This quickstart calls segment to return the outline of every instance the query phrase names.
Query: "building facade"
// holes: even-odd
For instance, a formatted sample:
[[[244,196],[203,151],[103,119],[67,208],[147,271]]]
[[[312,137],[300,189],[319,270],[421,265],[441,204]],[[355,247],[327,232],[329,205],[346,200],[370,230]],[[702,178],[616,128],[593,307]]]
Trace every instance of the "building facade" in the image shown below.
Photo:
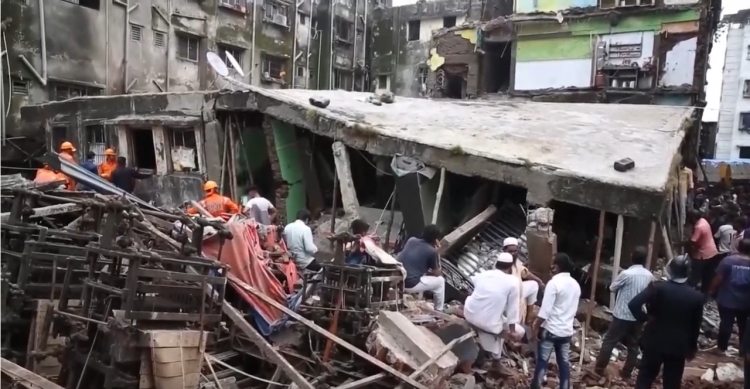
[[[390,74],[390,90],[414,96],[416,88],[403,88],[415,79],[412,63],[422,61],[425,52],[430,53],[424,63],[429,71],[418,76],[427,81],[421,92],[433,97],[466,98],[498,93],[531,98],[537,100],[682,105],[700,104],[703,99],[708,56],[720,9],[720,0],[515,0],[509,3],[488,4],[474,13],[472,2],[459,7],[471,23],[439,26],[431,36],[429,45],[420,39],[419,49],[409,41],[408,26],[418,20],[423,23],[424,9],[438,8],[437,15],[429,14],[430,18],[451,16],[454,8],[433,6],[433,4],[453,4],[457,2],[425,3],[395,8],[390,12],[399,15],[400,23],[383,26],[381,17],[375,20],[373,68],[381,74]],[[401,32],[398,39],[390,39],[406,48],[396,49],[401,58],[386,60],[387,64],[399,63],[402,70],[396,71],[383,65],[383,49],[378,44],[378,33],[385,28]]]
[[[226,86],[207,63],[206,52],[215,52],[227,63],[231,77],[265,88],[309,88],[354,87],[357,79],[361,89],[364,84],[365,55],[364,44],[367,26],[368,4],[365,0],[111,0],[10,0],[2,2],[3,28],[2,50],[8,52],[3,60],[3,105],[4,116],[2,158],[4,162],[25,161],[43,146],[45,137],[51,140],[47,147],[56,147],[60,139],[85,139],[85,144],[77,145],[80,153],[114,142],[104,130],[79,135],[60,129],[57,133],[45,134],[43,129],[21,128],[19,111],[22,106],[83,96],[215,90]],[[242,74],[233,70],[227,52],[235,58]],[[334,83],[337,76],[350,82]]]
[[[725,60],[723,71],[723,78],[715,153],[715,159],[750,159],[750,9],[726,17],[725,21],[729,22]]]

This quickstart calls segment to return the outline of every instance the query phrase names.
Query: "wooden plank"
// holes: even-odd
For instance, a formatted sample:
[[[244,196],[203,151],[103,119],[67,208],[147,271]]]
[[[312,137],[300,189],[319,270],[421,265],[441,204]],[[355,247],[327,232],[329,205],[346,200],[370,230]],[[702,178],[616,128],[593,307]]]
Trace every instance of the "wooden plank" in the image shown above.
[[[238,286],[259,298],[268,304],[280,310],[292,318],[300,322],[321,335],[331,340],[362,358],[382,369],[382,370],[419,389],[428,389],[427,387],[408,377],[392,367],[368,354],[337,336],[327,331],[313,322],[305,318],[251,286],[236,279],[231,280]]]
[[[465,236],[473,231],[481,225],[491,219],[497,211],[497,209],[494,205],[490,205],[489,207],[444,237],[441,241],[441,245],[440,250],[441,254],[446,252],[449,250],[459,241]]]
[[[378,374],[366,377],[359,380],[349,382],[336,387],[335,389],[358,389],[363,387],[377,382],[386,377],[387,377],[387,373],[378,373]]]
[[[474,331],[470,331],[459,338],[454,339],[446,345],[436,354],[412,373],[409,378],[415,379],[439,359],[444,355],[451,351],[452,348],[457,344],[473,337],[476,335]],[[403,389],[404,387],[403,383],[395,389]]]
[[[247,335],[252,342],[259,347],[263,355],[269,359],[273,363],[283,369],[289,379],[290,379],[301,389],[315,389],[312,385],[271,345],[246,321],[241,313],[227,302],[223,302],[223,311],[245,335]]]
[[[0,367],[2,372],[21,385],[29,389],[64,389],[64,388],[8,360],[3,357],[0,361]]]

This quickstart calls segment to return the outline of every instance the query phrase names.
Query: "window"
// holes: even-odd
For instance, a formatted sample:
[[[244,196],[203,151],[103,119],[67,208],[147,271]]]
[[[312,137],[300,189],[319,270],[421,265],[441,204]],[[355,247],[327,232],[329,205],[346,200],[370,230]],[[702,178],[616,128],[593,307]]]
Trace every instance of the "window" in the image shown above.
[[[743,92],[743,96],[746,97],[750,97],[750,80],[744,80]]]
[[[142,35],[142,27],[137,25],[131,25],[131,40],[136,41],[141,41]]]
[[[748,50],[747,53],[746,59],[749,60],[750,60],[750,45],[748,45],[747,50]]]
[[[52,141],[51,148],[52,150],[59,151],[58,147],[67,139],[67,126],[54,126],[52,129],[51,143]]]
[[[138,147],[130,147],[132,153],[131,164],[136,168],[156,170],[156,154],[154,146],[153,131],[149,129],[130,129],[130,144]]]
[[[307,15],[302,14],[298,14],[299,18],[299,24],[302,25],[306,25],[307,23]]]
[[[262,70],[264,78],[271,78],[279,80],[283,79],[285,74],[284,67],[286,60],[282,58],[264,55],[262,61]]]
[[[377,89],[389,89],[388,83],[389,79],[389,76],[387,75],[379,75],[378,78],[378,82]]]
[[[336,38],[340,41],[347,42],[351,42],[352,38],[352,33],[351,22],[338,16],[335,21],[335,30]]]
[[[456,22],[457,20],[456,16],[448,16],[443,18],[443,26],[444,28],[448,28],[456,26]]]
[[[244,50],[239,48],[234,47],[225,45],[218,45],[219,53],[220,56],[225,63],[229,69],[233,69],[233,65],[231,63],[228,58],[227,53],[231,54],[241,67],[242,69],[242,59],[244,55]]]
[[[62,0],[71,3],[76,4],[82,7],[91,8],[89,9],[99,10],[100,8],[100,0]]]
[[[269,21],[273,23],[287,27],[288,25],[288,6],[278,3],[269,1],[265,4],[264,9],[264,20]]]
[[[173,171],[180,172],[187,172],[198,169],[197,144],[195,130],[191,128],[189,129],[170,129],[171,152],[170,154],[172,162]]]
[[[97,165],[102,163],[105,159],[106,142],[105,137],[105,131],[103,125],[90,125],[85,127],[85,141],[86,141],[83,153],[85,154],[89,151],[93,151],[96,155],[95,162]]]
[[[427,84],[428,72],[428,68],[423,66],[419,68],[418,79],[420,88]]]
[[[750,159],[750,147],[744,146],[739,146],[739,158],[742,159]]]
[[[333,89],[351,90],[351,86],[352,76],[351,72],[346,71],[338,69],[334,69],[333,74],[334,78],[334,82]]]
[[[408,22],[407,34],[408,40],[409,41],[418,41],[420,38],[421,21],[419,20],[413,20]]]
[[[297,77],[304,77],[305,75],[305,68],[303,66],[299,66],[297,67],[297,71],[296,73]]]
[[[166,36],[164,32],[156,31],[154,31],[154,46],[159,47],[164,47],[165,45],[166,40]]]
[[[62,83],[55,83],[50,85],[50,100],[60,101],[83,96],[95,96],[101,94],[101,89],[79,85]]]
[[[197,62],[199,54],[198,55],[199,47],[199,39],[196,37],[184,35],[178,35],[177,58],[190,61]]]
[[[12,82],[12,93],[15,95],[28,95],[29,91],[29,84],[28,82],[23,80],[13,79]]]
[[[244,0],[220,0],[218,4],[224,6],[229,7],[235,9],[241,9],[243,6]]]
[[[739,129],[742,131],[746,131],[750,132],[750,112],[742,112],[741,114],[740,112]]]

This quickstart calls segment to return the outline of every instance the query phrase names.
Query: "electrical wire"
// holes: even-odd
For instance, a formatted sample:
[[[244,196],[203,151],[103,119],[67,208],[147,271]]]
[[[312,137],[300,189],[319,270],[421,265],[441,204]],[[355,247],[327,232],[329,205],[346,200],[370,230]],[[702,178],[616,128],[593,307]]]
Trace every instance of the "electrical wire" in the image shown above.
[[[384,175],[390,176],[394,175],[393,174],[385,172],[381,170],[369,160],[369,158],[363,154],[361,150],[357,149],[355,149],[363,158],[364,160],[378,172]]]

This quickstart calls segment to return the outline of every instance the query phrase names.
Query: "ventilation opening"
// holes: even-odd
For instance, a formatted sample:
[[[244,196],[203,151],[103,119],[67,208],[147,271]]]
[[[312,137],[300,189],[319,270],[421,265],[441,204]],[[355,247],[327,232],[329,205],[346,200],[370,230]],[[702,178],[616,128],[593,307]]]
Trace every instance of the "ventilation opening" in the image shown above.
[[[12,93],[16,95],[28,95],[29,91],[29,85],[27,81],[19,80],[13,80],[12,83]]]
[[[142,27],[140,26],[135,25],[131,25],[131,39],[134,41],[141,41],[142,35]]]
[[[166,38],[165,33],[156,31],[154,33],[154,45],[157,47],[163,47],[165,46]]]

